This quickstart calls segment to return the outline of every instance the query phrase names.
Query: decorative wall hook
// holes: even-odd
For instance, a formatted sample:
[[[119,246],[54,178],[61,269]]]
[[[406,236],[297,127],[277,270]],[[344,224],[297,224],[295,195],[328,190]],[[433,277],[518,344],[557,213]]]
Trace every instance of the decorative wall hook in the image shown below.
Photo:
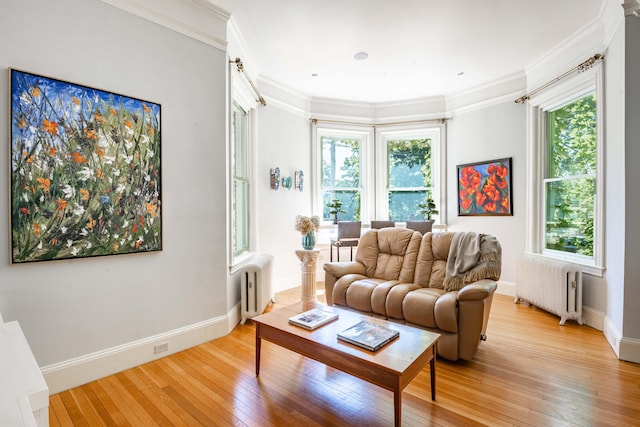
[[[280,185],[280,171],[279,167],[274,168],[270,169],[270,188],[277,191]]]

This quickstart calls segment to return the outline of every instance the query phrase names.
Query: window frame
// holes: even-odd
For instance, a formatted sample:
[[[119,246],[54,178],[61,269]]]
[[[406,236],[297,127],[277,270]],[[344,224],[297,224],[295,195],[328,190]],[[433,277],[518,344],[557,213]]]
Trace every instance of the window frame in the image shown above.
[[[527,185],[527,220],[526,251],[548,257],[574,263],[580,265],[585,273],[602,277],[604,272],[604,111],[603,70],[601,64],[596,64],[591,68],[551,87],[531,98],[527,105],[527,122],[528,126],[527,149],[528,166]],[[596,99],[596,155],[594,227],[593,257],[545,248],[546,194],[545,184],[548,180],[547,174],[549,137],[546,119],[547,112],[560,108],[594,92]]]
[[[256,129],[256,114],[257,102],[246,79],[242,78],[235,69],[235,65],[230,61],[228,67],[229,82],[227,104],[227,143],[226,147],[227,165],[227,216],[226,220],[227,228],[227,259],[229,263],[229,270],[232,272],[252,257],[256,251],[256,217],[252,214],[256,205],[256,190],[255,151],[257,130]],[[246,114],[246,143],[245,147],[246,171],[248,178],[248,184],[246,230],[248,241],[248,248],[242,252],[234,253],[233,231],[235,214],[234,209],[235,204],[233,167],[235,144],[233,138],[233,115],[234,105],[238,105]]]
[[[431,139],[431,168],[432,186],[426,190],[431,192],[431,197],[439,208],[443,206],[441,194],[443,181],[441,163],[441,126],[425,126],[424,124],[420,126],[380,128],[376,129],[376,167],[376,201],[373,219],[389,219],[389,175],[388,152],[388,141],[392,140],[425,139]],[[434,215],[434,219],[439,220],[446,217],[442,209],[438,209],[440,214]]]
[[[321,141],[323,137],[362,138],[360,187],[361,195],[360,220],[363,224],[370,224],[372,219],[384,220],[388,218],[388,206],[387,185],[388,178],[387,161],[387,148],[386,141],[392,139],[430,138],[432,142],[432,197],[436,202],[439,212],[438,218],[446,218],[446,203],[443,203],[446,191],[445,187],[446,183],[445,177],[446,163],[442,142],[446,134],[446,126],[444,120],[440,123],[427,122],[405,125],[388,126],[384,125],[365,125],[332,124],[328,126],[322,126],[316,125],[312,133],[313,173],[314,181],[312,201],[312,209],[315,214],[322,217],[323,208],[322,191],[322,146]],[[332,225],[332,221],[323,221],[322,226]]]
[[[327,225],[332,224],[331,220],[324,220],[323,215],[324,206],[323,199],[322,172],[322,137],[353,139],[361,139],[360,156],[360,184],[357,190],[360,194],[361,205],[360,206],[360,220],[364,222],[363,216],[369,209],[368,203],[370,198],[368,182],[372,182],[370,176],[370,169],[367,165],[368,161],[371,157],[371,149],[369,141],[373,140],[373,135],[372,131],[365,128],[353,126],[335,126],[331,127],[317,127],[313,135],[314,155],[313,163],[315,167],[314,170],[314,184],[313,189],[314,193],[312,211],[321,218],[322,225]]]
[[[250,215],[252,202],[251,199],[252,190],[251,179],[251,165],[249,149],[250,131],[250,112],[243,108],[239,103],[234,101],[231,110],[231,147],[230,154],[231,188],[231,240],[230,242],[232,258],[235,260],[250,252],[251,248],[251,232]],[[245,203],[245,215],[243,220],[244,227],[242,227],[246,243],[240,248],[236,248],[236,243],[234,237],[237,225],[237,220],[238,216],[236,210],[238,204],[236,188],[236,183],[241,183],[246,185]],[[244,114],[244,120],[242,124],[242,140],[238,142],[236,133],[235,116],[237,110]],[[236,175],[238,162],[241,162],[242,175]],[[237,149],[239,145],[243,146],[241,150]],[[240,155],[237,151],[241,151]]]

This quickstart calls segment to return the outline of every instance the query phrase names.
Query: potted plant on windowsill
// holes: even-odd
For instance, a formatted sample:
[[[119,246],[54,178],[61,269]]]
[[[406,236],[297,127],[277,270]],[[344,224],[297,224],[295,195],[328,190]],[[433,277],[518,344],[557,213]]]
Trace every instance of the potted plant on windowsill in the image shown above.
[[[432,230],[433,225],[434,221],[431,217],[439,213],[436,207],[434,200],[428,195],[423,203],[418,204],[419,210],[418,212],[425,217],[425,221],[408,221],[408,225],[411,222],[415,224],[416,222],[420,223],[424,223],[421,227],[419,224],[417,228],[424,233]]]
[[[333,223],[336,224],[338,223],[338,213],[346,213],[346,211],[342,209],[342,202],[338,199],[332,199],[326,206],[330,209],[329,212],[333,217]]]

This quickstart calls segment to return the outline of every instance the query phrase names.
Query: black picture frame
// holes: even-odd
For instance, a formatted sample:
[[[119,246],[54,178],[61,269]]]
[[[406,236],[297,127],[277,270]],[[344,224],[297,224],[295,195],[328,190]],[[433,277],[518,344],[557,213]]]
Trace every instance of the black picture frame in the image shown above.
[[[10,68],[11,212],[11,263],[20,263],[158,251],[162,251],[161,138],[161,104]]]

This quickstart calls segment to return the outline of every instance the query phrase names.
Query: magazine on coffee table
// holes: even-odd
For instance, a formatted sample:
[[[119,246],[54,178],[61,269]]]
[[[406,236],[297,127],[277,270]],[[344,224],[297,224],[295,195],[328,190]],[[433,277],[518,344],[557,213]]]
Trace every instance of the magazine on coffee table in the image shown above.
[[[372,351],[376,351],[399,336],[399,331],[389,328],[367,321],[362,321],[337,334],[338,339]]]
[[[288,319],[289,323],[311,330],[315,329],[321,326],[338,319],[339,315],[333,312],[324,310],[320,308],[315,308],[292,317]]]

